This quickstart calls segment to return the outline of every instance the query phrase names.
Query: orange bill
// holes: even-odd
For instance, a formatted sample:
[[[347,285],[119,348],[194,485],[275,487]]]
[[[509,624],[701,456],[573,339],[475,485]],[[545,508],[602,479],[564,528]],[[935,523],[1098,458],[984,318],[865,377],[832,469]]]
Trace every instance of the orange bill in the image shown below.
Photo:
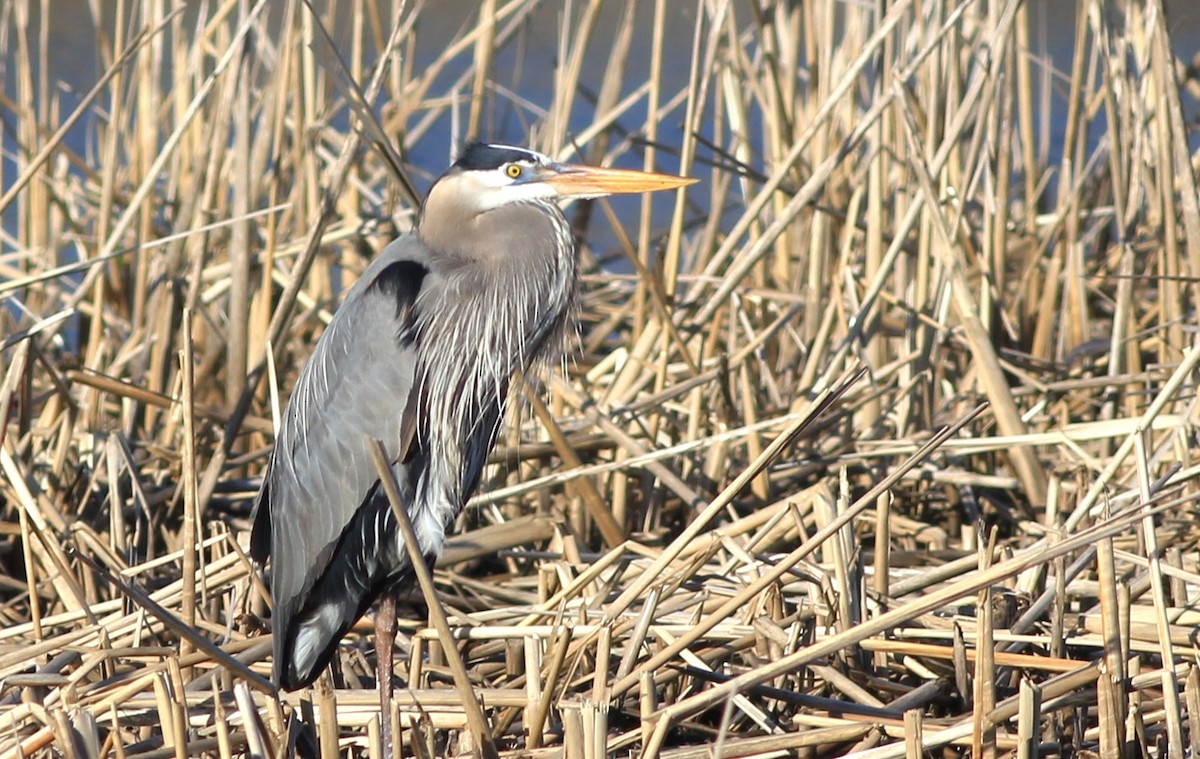
[[[616,194],[641,193],[680,188],[696,183],[697,179],[666,174],[582,165],[554,165],[555,173],[543,180],[558,192],[561,197],[597,197]]]

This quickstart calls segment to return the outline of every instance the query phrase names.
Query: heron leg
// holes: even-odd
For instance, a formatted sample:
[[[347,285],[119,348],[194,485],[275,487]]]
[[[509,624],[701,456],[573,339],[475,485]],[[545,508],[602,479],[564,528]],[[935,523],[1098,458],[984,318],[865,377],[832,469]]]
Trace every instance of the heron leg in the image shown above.
[[[392,704],[394,663],[394,642],[397,630],[396,599],[392,594],[386,592],[379,603],[375,619],[375,636],[377,679],[381,709],[381,732],[384,756],[390,759],[394,756],[392,725]]]

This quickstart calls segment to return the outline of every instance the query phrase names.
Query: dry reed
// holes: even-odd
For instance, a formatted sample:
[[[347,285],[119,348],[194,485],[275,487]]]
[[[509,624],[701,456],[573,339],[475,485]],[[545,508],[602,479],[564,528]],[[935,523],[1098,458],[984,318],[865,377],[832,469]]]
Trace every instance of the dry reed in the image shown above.
[[[1182,756],[1200,751],[1200,684],[1195,434],[1197,362],[1192,300],[1200,277],[1200,216],[1190,127],[1200,86],[1194,61],[1177,57],[1163,3],[1077,2],[1068,70],[1057,70],[1039,41],[1070,28],[1016,0],[546,3],[488,0],[455,19],[444,4],[358,1],[338,9],[238,0],[181,6],[143,0],[90,5],[96,72],[80,93],[57,81],[50,4],[18,0],[0,8],[5,127],[0,204],[0,756],[378,755],[380,718],[365,620],[340,649],[336,676],[294,695],[270,689],[265,591],[245,553],[247,517],[281,403],[343,291],[379,247],[414,220],[414,201],[460,140],[483,135],[526,142],[554,156],[691,173],[704,181],[684,194],[570,207],[586,270],[578,333],[561,370],[526,386],[490,472],[433,576],[438,604],[428,612],[414,586],[392,714],[405,755],[918,757],[937,749],[979,756]]]

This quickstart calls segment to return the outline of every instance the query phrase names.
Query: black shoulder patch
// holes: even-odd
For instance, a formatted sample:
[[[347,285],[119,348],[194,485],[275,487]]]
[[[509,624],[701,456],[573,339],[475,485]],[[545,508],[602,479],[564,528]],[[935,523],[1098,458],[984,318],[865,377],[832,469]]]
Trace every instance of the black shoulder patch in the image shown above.
[[[250,545],[250,556],[261,565],[265,563],[270,554],[271,540],[270,498],[269,485],[264,481],[255,505]],[[273,458],[270,466],[273,466]],[[267,473],[263,473],[265,478]]]
[[[517,161],[536,162],[540,160],[540,156],[532,151],[515,147],[476,142],[466,144],[454,166],[462,170],[487,170],[499,168],[507,163]]]
[[[396,318],[398,323],[397,338],[404,343],[411,343],[415,337],[411,332],[416,319],[416,302],[422,287],[423,281],[429,270],[421,263],[408,260],[402,260],[393,263],[384,268],[370,285],[368,289],[378,289],[394,300]]]

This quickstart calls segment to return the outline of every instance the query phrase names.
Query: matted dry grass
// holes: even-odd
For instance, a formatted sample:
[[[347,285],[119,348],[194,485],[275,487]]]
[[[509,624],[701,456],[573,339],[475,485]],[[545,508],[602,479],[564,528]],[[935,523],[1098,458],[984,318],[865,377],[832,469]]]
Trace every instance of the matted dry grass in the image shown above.
[[[554,156],[691,173],[704,181],[680,195],[571,207],[586,269],[579,341],[515,411],[490,473],[438,567],[433,608],[412,589],[395,707],[405,755],[916,756],[931,750],[980,756],[1181,756],[1200,747],[1195,401],[1200,224],[1190,128],[1200,83],[1173,51],[1161,0],[1120,5],[1081,0],[1073,31],[1058,17],[1039,27],[1021,2],[598,3],[483,2],[460,24],[434,3],[358,3],[316,16],[305,4],[232,0],[176,10],[154,0],[108,3],[94,23],[100,73],[90,94],[59,88],[41,5],[19,0],[0,9],[6,79],[0,278],[3,384],[0,396],[0,755],[284,756],[293,746],[325,756],[379,754],[368,622],[344,641],[336,677],[300,694],[271,692],[263,590],[245,554],[248,512],[280,405],[342,291],[381,244],[413,221],[413,196],[446,161],[451,140],[485,134],[527,141]],[[1054,70],[1031,39],[1074,34],[1071,70]],[[550,81],[540,103],[522,87],[522,76]],[[1066,129],[1051,130],[1052,102]]]

